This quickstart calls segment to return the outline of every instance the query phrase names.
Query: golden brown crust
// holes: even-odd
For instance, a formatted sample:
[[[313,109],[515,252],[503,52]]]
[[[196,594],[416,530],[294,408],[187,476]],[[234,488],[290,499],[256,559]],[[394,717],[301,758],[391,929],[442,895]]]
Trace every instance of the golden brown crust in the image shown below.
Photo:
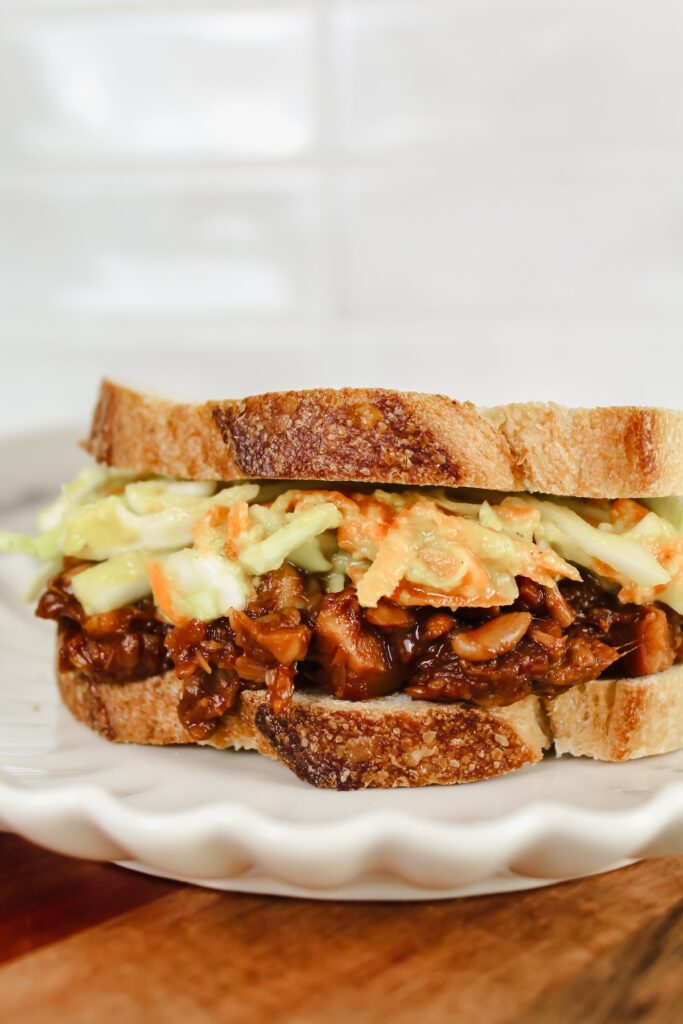
[[[513,487],[506,442],[472,404],[455,402],[442,396],[351,389],[272,393],[236,401],[229,400],[193,406],[152,399],[104,381],[86,447],[98,461],[123,468],[193,478],[224,479],[256,479],[372,480],[386,483],[462,485],[476,479],[478,487]]]
[[[491,709],[413,701],[403,694],[355,704],[315,693],[297,693],[290,716],[279,718],[271,712],[263,691],[244,691],[237,710],[224,716],[207,745],[223,748],[250,749],[281,761],[303,780],[324,788],[351,789],[454,784],[491,778],[540,760],[544,750],[554,742],[556,752],[618,762],[683,749],[683,664],[664,672],[639,679],[598,680],[573,687],[550,702],[529,698],[507,707]],[[182,684],[172,672],[131,684],[90,683],[74,672],[58,674],[63,700],[74,716],[110,741],[160,745],[192,743],[176,712]]]
[[[683,665],[677,665],[659,674],[634,679],[598,680],[575,686],[553,700],[545,703],[557,753],[592,757],[599,760],[622,761],[673,751],[683,747]]]
[[[279,757],[300,779],[319,787],[343,790],[363,788],[388,788],[465,783],[495,777],[540,760],[549,741],[539,701],[532,697],[506,708],[486,709],[465,705],[416,702],[402,694],[367,702],[352,703],[303,693],[295,701],[289,716],[276,716],[264,700],[256,713],[256,725],[267,738]]]
[[[347,389],[273,394],[253,397],[238,403],[214,403],[213,413],[227,447],[233,447],[244,476],[278,478],[337,480],[370,480],[387,483],[463,485],[476,477],[481,487],[512,486],[507,449],[501,437],[471,403],[458,403],[443,396],[392,392],[386,390],[364,391]]]
[[[551,404],[523,403],[486,410],[439,395],[356,389],[285,392],[192,405],[153,399],[104,381],[86,446],[99,462],[133,470],[200,479],[299,479],[485,488],[611,498],[665,495],[683,493],[683,412],[633,407],[570,409]]]
[[[416,702],[401,694],[364,703],[342,701],[319,694],[296,693],[290,715],[278,719],[269,708],[263,691],[244,691],[236,710],[224,716],[216,733],[206,742],[209,746],[253,749],[280,760],[303,780],[320,787],[340,789],[387,788],[470,782],[497,776],[540,760],[550,740],[539,700],[531,697],[509,707],[486,710],[474,707]],[[177,706],[182,684],[172,672],[139,682],[122,684],[90,683],[76,673],[59,673],[59,684],[64,702],[75,717],[111,741],[161,745],[193,742],[178,719]]]

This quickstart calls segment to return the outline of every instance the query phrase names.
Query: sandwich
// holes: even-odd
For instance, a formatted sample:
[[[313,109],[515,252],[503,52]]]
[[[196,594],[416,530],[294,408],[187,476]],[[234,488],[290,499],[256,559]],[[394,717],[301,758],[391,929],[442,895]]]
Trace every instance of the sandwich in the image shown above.
[[[38,536],[0,533],[0,548],[42,558],[37,615],[57,623],[57,678],[63,701],[74,716],[112,742],[145,744],[195,744],[251,750],[277,760],[309,784],[336,789],[445,785],[489,779],[540,761],[546,751],[618,762],[683,747],[683,507],[673,495],[683,492],[683,412],[632,407],[573,409],[535,402],[482,409],[438,395],[347,389],[276,393],[191,406],[147,397],[105,380],[84,447],[94,459],[38,517]]]

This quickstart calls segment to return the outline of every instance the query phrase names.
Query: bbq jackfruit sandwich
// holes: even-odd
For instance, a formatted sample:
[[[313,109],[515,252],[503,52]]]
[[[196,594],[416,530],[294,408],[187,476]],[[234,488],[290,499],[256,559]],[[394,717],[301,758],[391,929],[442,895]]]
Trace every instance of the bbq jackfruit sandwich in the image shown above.
[[[249,748],[281,762],[310,784],[339,789],[464,783],[494,777],[540,760],[546,750],[618,762],[683,747],[683,507],[673,495],[683,491],[683,413],[630,407],[577,410],[535,403],[481,409],[437,395],[351,389],[277,393],[196,405],[162,402],[104,381],[86,447],[94,459],[39,516],[37,537],[0,533],[0,549],[25,552],[45,562],[37,615],[57,622],[58,684],[71,714],[113,742]]]

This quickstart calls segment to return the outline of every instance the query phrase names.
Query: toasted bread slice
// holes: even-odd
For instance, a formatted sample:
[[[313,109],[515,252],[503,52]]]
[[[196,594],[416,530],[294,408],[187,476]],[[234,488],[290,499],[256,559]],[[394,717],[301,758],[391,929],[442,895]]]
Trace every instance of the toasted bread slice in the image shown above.
[[[683,748],[683,664],[658,674],[637,679],[601,680],[578,685],[551,701],[530,697],[506,707],[492,708],[414,701],[402,693],[357,704],[314,692],[297,692],[289,715],[278,717],[270,710],[265,691],[243,691],[237,708],[222,718],[217,730],[205,744],[219,748],[248,749],[281,761],[300,778],[319,787],[341,789],[411,787],[435,784],[446,785],[488,779],[539,761],[554,741],[556,753],[614,761],[633,759]],[[90,683],[76,672],[59,673],[61,696],[74,716],[111,741],[155,745],[193,743],[178,717],[177,707],[183,684],[172,672],[130,684]]]
[[[192,479],[291,479],[333,481],[362,481],[406,485],[466,487],[604,498],[662,496],[683,493],[683,412],[629,406],[574,410],[552,404],[526,403],[483,409],[442,396],[381,390],[349,389],[272,393],[239,400],[223,400],[193,406],[147,397],[105,380],[102,386],[86,448],[99,462],[126,469]]]
[[[568,754],[618,762],[683,749],[683,665],[677,665],[661,673],[638,678],[616,680],[598,680],[574,686],[561,695],[545,703],[557,755]]]
[[[532,696],[507,707],[484,709],[472,706],[414,701],[402,693],[357,704],[312,692],[296,693],[290,713],[279,718],[269,708],[265,691],[244,691],[236,708],[222,718],[216,732],[205,743],[220,748],[252,749],[283,762],[301,779],[320,787],[344,790],[374,787],[387,788],[470,782],[497,776],[540,760],[550,741],[541,701]],[[129,684],[90,683],[73,671],[58,675],[63,700],[74,716],[111,741],[159,745],[192,743],[177,715],[177,705],[183,685],[173,672]]]

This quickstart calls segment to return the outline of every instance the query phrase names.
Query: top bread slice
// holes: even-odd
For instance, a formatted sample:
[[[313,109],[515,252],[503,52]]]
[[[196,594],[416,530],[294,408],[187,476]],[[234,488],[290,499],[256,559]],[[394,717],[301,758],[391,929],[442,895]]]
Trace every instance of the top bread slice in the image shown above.
[[[365,389],[291,391],[195,404],[176,403],[140,394],[109,381],[103,381],[86,448],[100,463],[125,469],[191,479],[226,480],[277,479],[368,482],[404,485],[463,487],[601,498],[666,496],[683,493],[683,411],[629,406],[572,409],[549,403],[520,403],[484,409],[440,395]]]

